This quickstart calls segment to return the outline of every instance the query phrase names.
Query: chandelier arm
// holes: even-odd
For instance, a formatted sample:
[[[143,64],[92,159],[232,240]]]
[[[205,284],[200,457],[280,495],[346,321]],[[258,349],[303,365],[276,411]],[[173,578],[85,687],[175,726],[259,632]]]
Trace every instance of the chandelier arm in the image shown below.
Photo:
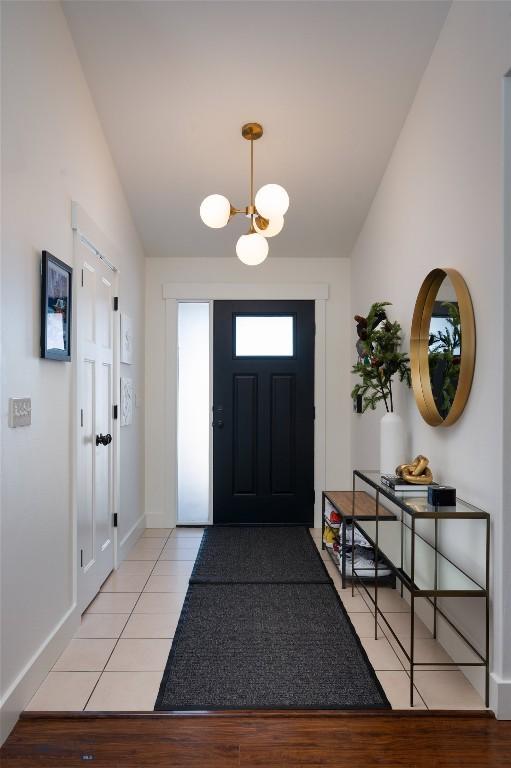
[[[246,208],[235,208],[231,203],[230,208],[230,217],[232,217],[239,213],[244,213],[246,212]]]
[[[255,140],[251,139],[250,144],[251,151],[250,152],[250,194],[249,205],[251,217],[251,229],[253,229],[254,209],[255,211],[254,202],[254,190],[253,186],[254,164],[253,149]]]
[[[255,208],[254,208],[253,185],[253,139],[250,139],[250,183],[249,200],[249,204],[247,207],[247,214],[250,218],[250,224],[249,229],[247,233],[249,235],[255,233],[254,222],[254,214]]]

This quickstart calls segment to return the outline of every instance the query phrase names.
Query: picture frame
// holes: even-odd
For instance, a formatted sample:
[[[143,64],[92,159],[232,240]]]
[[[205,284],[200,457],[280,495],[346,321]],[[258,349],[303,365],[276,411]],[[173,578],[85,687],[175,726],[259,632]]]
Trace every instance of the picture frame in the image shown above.
[[[40,338],[41,358],[67,362],[71,361],[72,329],[72,275],[73,271],[71,267],[44,249],[42,253],[41,276],[41,334]]]
[[[134,394],[133,380],[128,377],[121,377],[120,382],[120,427],[131,425],[133,420]]]
[[[122,312],[120,318],[120,331],[121,335],[120,354],[120,362],[126,364],[133,364],[133,329],[131,317],[126,313]]]

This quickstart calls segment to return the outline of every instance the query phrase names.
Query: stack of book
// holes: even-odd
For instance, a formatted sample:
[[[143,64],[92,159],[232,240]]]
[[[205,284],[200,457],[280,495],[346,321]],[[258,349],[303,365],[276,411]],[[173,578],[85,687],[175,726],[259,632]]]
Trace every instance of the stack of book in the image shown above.
[[[435,487],[439,484],[433,482],[426,484],[413,484],[396,475],[382,474],[381,477],[381,483],[395,493],[415,495],[427,495],[429,487]]]

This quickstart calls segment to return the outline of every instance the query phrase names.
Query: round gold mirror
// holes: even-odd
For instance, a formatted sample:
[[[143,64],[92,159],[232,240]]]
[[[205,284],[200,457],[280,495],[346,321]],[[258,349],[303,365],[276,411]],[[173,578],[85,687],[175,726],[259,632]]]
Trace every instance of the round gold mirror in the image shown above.
[[[421,414],[427,423],[433,426],[449,426],[457,421],[464,409],[470,393],[475,363],[475,323],[472,303],[467,285],[459,272],[449,268],[437,268],[429,273],[420,288],[413,315],[410,346],[412,385],[416,401]]]

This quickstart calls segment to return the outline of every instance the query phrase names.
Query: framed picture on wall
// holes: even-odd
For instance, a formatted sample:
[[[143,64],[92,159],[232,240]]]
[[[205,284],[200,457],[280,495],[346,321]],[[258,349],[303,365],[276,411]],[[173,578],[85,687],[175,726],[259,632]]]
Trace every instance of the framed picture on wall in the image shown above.
[[[132,425],[133,418],[134,394],[133,381],[131,378],[121,377],[120,382],[120,427]]]
[[[121,337],[120,354],[120,363],[132,364],[133,360],[133,334],[132,321],[130,316],[123,312],[120,318]]]
[[[42,251],[41,311],[41,357],[54,360],[71,361],[72,288],[72,268],[47,251]]]

